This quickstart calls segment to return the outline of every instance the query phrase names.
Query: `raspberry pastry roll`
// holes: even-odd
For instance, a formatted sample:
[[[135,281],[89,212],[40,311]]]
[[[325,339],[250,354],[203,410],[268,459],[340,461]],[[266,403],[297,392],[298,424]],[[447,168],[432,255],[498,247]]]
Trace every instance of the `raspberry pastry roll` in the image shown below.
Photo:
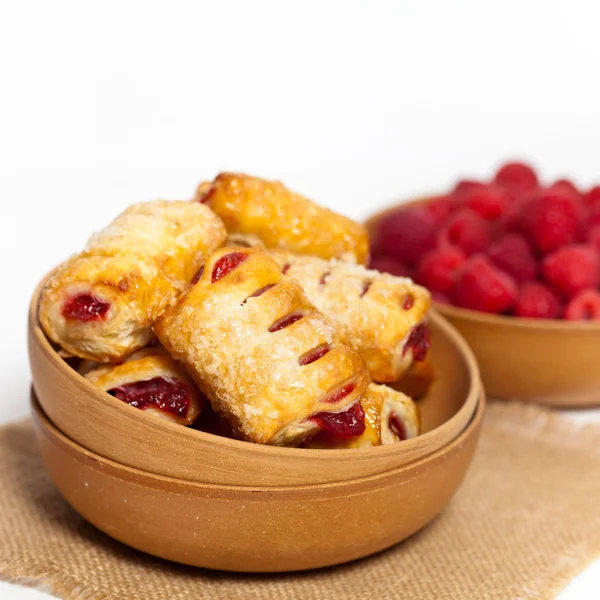
[[[383,385],[370,384],[360,403],[365,413],[365,431],[360,435],[353,438],[345,439],[333,435],[329,432],[321,432],[306,445],[311,448],[354,448],[375,446],[391,444],[415,437],[420,433],[420,422],[418,406],[412,399],[402,393]]]
[[[202,410],[203,398],[193,381],[161,347],[150,347],[135,352],[121,365],[102,365],[86,373],[85,377],[97,386],[122,401],[155,416],[187,427],[194,422]]]
[[[290,191],[281,183],[240,174],[221,173],[207,191],[205,183],[200,185],[195,198],[209,206],[224,220],[228,233],[256,234],[267,246],[301,254],[310,254],[328,258],[338,258],[364,264],[368,261],[369,243],[367,230],[361,225],[316,204],[300,195]]]
[[[374,382],[391,382],[400,379],[409,368],[414,360],[424,360],[430,345],[425,319],[431,303],[429,292],[406,278],[397,277],[341,261],[327,261],[316,257],[300,256],[274,251],[269,252],[280,264],[283,272],[301,285],[308,298],[315,306],[335,327],[342,341],[360,353]]]
[[[320,429],[336,430],[347,436],[361,434],[364,428],[364,415],[359,402],[370,380],[360,355],[341,343],[334,329],[306,298],[298,285],[283,275],[278,265],[265,251],[254,248],[221,248],[210,257],[197,284],[159,318],[154,329],[159,339],[173,357],[181,362],[210,401],[214,410],[230,422],[239,436],[248,441],[279,445],[297,445]]]
[[[72,258],[51,277],[42,295],[39,311],[40,322],[47,335],[65,350],[78,357],[103,362],[118,362],[131,352],[147,344],[151,338],[151,327],[155,320],[188,286],[207,256],[224,241],[226,234],[222,221],[205,206],[181,201],[157,201],[132,205],[106,228],[93,236],[82,253]]]

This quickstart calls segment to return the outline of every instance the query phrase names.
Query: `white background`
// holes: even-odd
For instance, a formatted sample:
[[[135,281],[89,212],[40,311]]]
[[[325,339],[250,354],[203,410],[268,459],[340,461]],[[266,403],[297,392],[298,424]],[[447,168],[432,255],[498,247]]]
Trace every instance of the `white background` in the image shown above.
[[[548,179],[570,174],[581,186],[600,180],[600,45],[598,41],[600,10],[596,3],[534,1],[274,2],[74,2],[0,2],[0,308],[2,319],[0,420],[17,419],[27,413],[28,370],[25,341],[26,304],[35,284],[48,269],[82,246],[88,236],[130,203],[150,198],[189,198],[197,182],[226,169],[279,178],[295,189],[358,219],[399,197],[442,189],[462,174],[486,177],[502,159],[517,156],[531,158]],[[600,567],[573,582],[561,599],[599,598]],[[25,598],[15,588],[0,584],[0,598]]]

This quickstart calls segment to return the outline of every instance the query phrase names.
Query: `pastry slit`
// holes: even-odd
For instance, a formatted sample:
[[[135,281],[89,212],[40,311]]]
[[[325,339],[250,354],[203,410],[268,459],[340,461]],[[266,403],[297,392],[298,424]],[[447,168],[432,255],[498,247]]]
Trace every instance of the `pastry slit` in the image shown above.
[[[330,344],[322,344],[305,353],[299,358],[298,362],[300,366],[305,366],[310,364],[316,361],[322,357],[329,352],[330,348]]]
[[[304,312],[293,312],[286,316],[275,321],[269,328],[269,332],[273,333],[281,330],[286,328],[290,326],[301,319],[305,316]]]

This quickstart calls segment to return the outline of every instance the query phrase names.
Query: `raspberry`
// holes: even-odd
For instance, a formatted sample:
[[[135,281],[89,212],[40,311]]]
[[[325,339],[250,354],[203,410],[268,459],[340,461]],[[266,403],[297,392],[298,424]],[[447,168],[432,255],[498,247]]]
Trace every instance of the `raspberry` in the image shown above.
[[[425,210],[431,215],[436,225],[439,225],[445,221],[453,211],[454,207],[453,198],[449,196],[444,196],[442,197],[436,198],[429,202],[424,206]]]
[[[484,255],[476,255],[467,260],[459,273],[454,296],[455,304],[462,307],[491,313],[503,313],[508,311],[515,302],[517,295],[517,286],[512,278],[497,268]]]
[[[508,194],[501,187],[492,185],[482,186],[474,187],[464,193],[463,198],[464,205],[476,212],[484,218],[488,220],[495,220],[503,214],[507,207],[510,200]]]
[[[571,298],[584,289],[596,287],[600,279],[600,257],[594,249],[583,245],[571,245],[560,249],[545,258],[542,265],[543,273],[547,281],[565,296]]]
[[[492,232],[490,224],[482,217],[477,213],[470,209],[466,208],[462,208],[450,217],[445,226],[440,234],[439,240],[442,247],[449,245],[456,246],[460,248],[468,255],[485,250],[490,243],[492,236]]]
[[[519,292],[514,311],[515,316],[530,318],[536,318],[555,319],[559,317],[561,313],[561,305],[560,301],[552,291],[544,284],[534,281],[530,281],[523,284]]]
[[[595,249],[596,251],[600,253],[600,224],[593,226],[589,231],[587,235],[587,239],[588,245]]]
[[[581,201],[583,197],[579,191],[571,181],[566,179],[558,180],[548,188],[549,190],[565,194],[571,197],[577,201]]]
[[[487,253],[494,264],[514,278],[518,282],[522,282],[535,279],[537,271],[537,266],[536,261],[526,240],[520,234],[509,234],[490,246]]]
[[[458,201],[462,201],[464,196],[478,189],[486,187],[484,186],[486,185],[478,181],[472,180],[460,180],[456,185],[451,193],[452,196]]]
[[[570,301],[565,310],[565,319],[570,320],[600,320],[600,293],[594,289],[589,289],[581,292]]]
[[[600,207],[600,186],[595,186],[588,191],[583,197],[584,201],[588,207],[592,208],[593,207]]]
[[[579,239],[583,214],[580,205],[571,196],[560,191],[544,190],[539,193],[524,206],[521,213],[521,229],[533,243],[538,250],[545,254],[549,253],[560,247],[574,242]]]
[[[433,292],[448,293],[452,291],[455,285],[456,274],[458,269],[462,264],[466,257],[463,251],[457,248],[451,246],[446,248],[433,250],[424,255],[419,263],[415,274],[415,278],[417,282],[423,285]]]
[[[495,178],[496,183],[514,192],[521,192],[532,191],[537,188],[538,182],[536,174],[532,167],[520,162],[514,162],[503,165],[497,172]]]
[[[389,273],[395,276],[402,277],[411,277],[410,270],[405,265],[393,258],[385,256],[378,256],[372,258],[370,262],[369,268],[377,270],[381,272]]]
[[[415,265],[419,257],[435,246],[435,223],[432,217],[424,207],[417,207],[401,208],[391,214],[380,223],[380,232],[381,246],[384,252],[409,266]]]

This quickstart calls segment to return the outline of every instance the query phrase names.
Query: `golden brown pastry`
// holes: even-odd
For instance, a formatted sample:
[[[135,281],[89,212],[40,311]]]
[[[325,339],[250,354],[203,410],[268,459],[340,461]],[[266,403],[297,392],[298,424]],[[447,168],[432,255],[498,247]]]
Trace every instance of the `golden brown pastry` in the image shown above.
[[[367,367],[373,380],[377,382],[392,382],[401,378],[415,360],[424,360],[430,345],[425,319],[431,303],[430,294],[426,289],[413,283],[410,279],[397,277],[341,261],[325,260],[315,257],[294,255],[277,251],[270,251],[271,256],[280,264],[284,273],[299,283],[310,301],[335,327],[342,341],[359,352]]]
[[[405,395],[384,385],[370,384],[362,399],[361,404],[365,414],[366,429],[360,436],[347,439],[337,437],[328,432],[322,432],[317,435],[305,445],[311,448],[352,448],[367,447],[391,444],[415,437],[420,433],[420,420],[418,407],[412,399]]]
[[[298,285],[283,275],[278,265],[265,251],[255,248],[221,248],[210,257],[198,282],[158,319],[154,329],[158,338],[173,357],[182,363],[210,401],[213,408],[231,423],[239,436],[253,442],[281,445],[296,445],[318,430],[325,428],[356,435],[364,430],[364,416],[359,402],[370,380],[360,355],[341,343],[334,329],[306,298]]]
[[[174,360],[162,348],[158,346],[141,349],[134,353],[119,365],[101,365],[87,372],[84,376],[98,387],[122,401],[157,417],[186,426],[191,425],[201,412],[204,399],[192,380]]]
[[[223,173],[218,175],[208,190],[205,183],[199,185],[195,199],[210,206],[223,220],[229,233],[255,234],[268,246],[300,254],[310,254],[327,258],[339,258],[366,265],[369,257],[369,243],[367,230],[364,226],[318,205],[300,195],[290,191],[282,183],[239,174]]]
[[[156,319],[188,286],[208,255],[224,241],[226,233],[222,222],[209,208],[200,204],[180,201],[155,201],[131,206],[107,227],[93,236],[82,253],[73,257],[50,278],[42,294],[39,310],[39,318],[45,333],[65,350],[78,357],[103,362],[119,362],[128,354],[148,343],[152,338],[151,327]]]

